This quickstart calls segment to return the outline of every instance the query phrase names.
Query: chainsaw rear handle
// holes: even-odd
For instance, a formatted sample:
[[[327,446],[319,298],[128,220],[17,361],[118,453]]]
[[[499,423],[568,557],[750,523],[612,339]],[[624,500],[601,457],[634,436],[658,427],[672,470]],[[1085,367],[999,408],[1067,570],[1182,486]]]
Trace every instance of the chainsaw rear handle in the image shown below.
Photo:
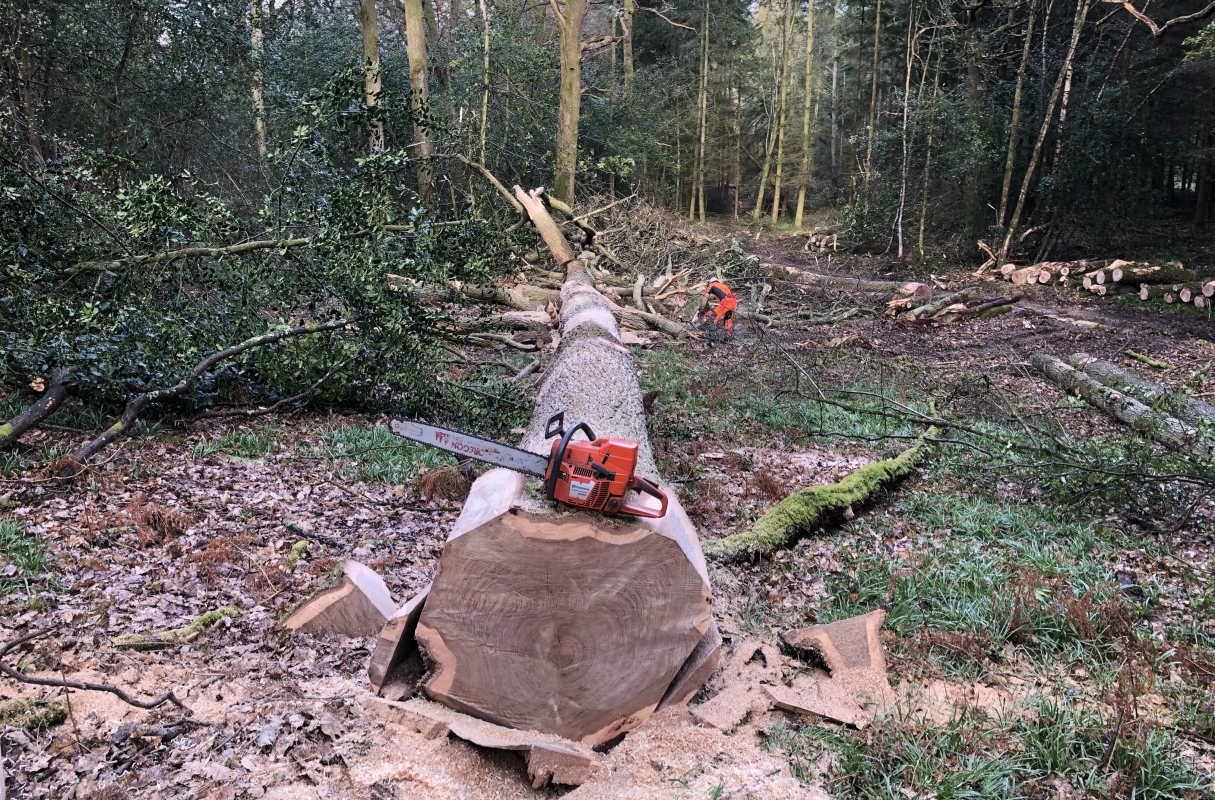
[[[626,490],[647,494],[659,500],[661,504],[660,509],[655,510],[643,505],[625,504],[619,511],[639,517],[658,518],[663,517],[666,513],[668,501],[667,495],[658,485],[647,479],[639,476],[633,476]]]
[[[551,458],[544,485],[546,499],[550,501],[555,500],[555,491],[560,472],[560,468],[566,448],[574,433],[581,430],[586,434],[588,440],[593,441],[597,438],[590,427],[586,422],[580,421],[564,431],[559,444]],[[549,422],[550,428],[559,415],[555,415]],[[560,415],[563,419],[563,411]]]

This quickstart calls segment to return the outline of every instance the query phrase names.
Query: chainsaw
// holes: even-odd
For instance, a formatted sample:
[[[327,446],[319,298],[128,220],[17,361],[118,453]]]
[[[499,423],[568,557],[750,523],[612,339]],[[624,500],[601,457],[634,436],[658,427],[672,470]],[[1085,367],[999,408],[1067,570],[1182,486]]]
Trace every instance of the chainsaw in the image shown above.
[[[545,498],[577,508],[609,514],[628,514],[641,517],[658,518],[666,514],[668,499],[663,490],[652,481],[634,474],[637,458],[638,443],[628,440],[596,436],[586,421],[564,428],[564,411],[548,419],[544,439],[553,439],[550,455],[546,457],[491,441],[409,419],[391,419],[389,427],[395,435],[475,460],[542,478]],[[627,503],[626,497],[634,492],[650,495],[660,501],[660,509]],[[586,440],[573,441],[572,436],[581,430],[586,436]]]

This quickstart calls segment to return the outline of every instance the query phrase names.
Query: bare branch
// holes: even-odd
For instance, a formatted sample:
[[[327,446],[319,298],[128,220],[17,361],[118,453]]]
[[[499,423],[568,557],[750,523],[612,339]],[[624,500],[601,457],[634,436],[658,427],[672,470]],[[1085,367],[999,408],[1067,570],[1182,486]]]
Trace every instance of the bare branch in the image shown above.
[[[634,9],[637,11],[644,11],[652,13],[656,15],[671,25],[678,28],[682,28],[693,32],[697,32],[696,28],[673,21],[658,10],[651,8],[642,6],[638,6]]]
[[[0,661],[0,672],[12,679],[23,683],[42,686],[70,688],[85,691],[98,691],[113,694],[127,704],[144,709],[154,709],[167,702],[188,711],[172,690],[149,701],[141,700],[130,695],[120,688],[115,686],[88,682],[70,681],[65,678],[55,679],[28,676]],[[0,651],[0,660],[16,648],[25,643],[54,631],[54,627],[36,630],[5,645]]]
[[[1150,17],[1136,9],[1130,0],[1102,0],[1106,2],[1121,6],[1133,17],[1144,24],[1151,30],[1153,37],[1158,38],[1162,36],[1172,27],[1201,20],[1215,12],[1215,2],[1212,2],[1198,12],[1169,20],[1162,25],[1157,25]]]

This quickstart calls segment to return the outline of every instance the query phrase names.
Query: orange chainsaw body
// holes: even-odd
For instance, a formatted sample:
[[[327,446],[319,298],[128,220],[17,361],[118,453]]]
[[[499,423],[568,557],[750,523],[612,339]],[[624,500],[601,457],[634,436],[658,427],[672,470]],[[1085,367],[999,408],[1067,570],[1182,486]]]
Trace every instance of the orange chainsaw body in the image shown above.
[[[659,518],[666,514],[667,496],[653,481],[634,475],[638,445],[633,441],[604,437],[581,441],[570,441],[567,435],[560,440],[554,440],[545,481],[547,499],[579,508],[610,514],[625,513],[643,517]],[[649,494],[660,501],[662,507],[658,509],[628,503],[626,497],[631,492]]]

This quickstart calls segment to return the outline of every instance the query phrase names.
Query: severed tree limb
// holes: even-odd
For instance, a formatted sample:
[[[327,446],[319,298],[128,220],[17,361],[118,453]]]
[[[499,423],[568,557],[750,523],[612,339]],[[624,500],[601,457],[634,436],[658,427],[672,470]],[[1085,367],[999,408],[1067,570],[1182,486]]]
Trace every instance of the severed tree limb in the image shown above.
[[[197,416],[195,420],[202,419],[237,416],[246,418],[267,415],[275,412],[283,406],[303,399],[314,393],[321,385],[355,360],[358,356],[351,356],[336,365],[304,391],[292,397],[284,398],[265,408],[253,409],[211,409]]]
[[[1171,416],[1159,413],[1125,393],[1106,386],[1093,377],[1048,354],[1038,353],[1031,358],[1031,364],[1064,390],[1076,392],[1088,403],[1151,438],[1167,448],[1188,454],[1209,462],[1215,462],[1215,440],[1201,436],[1193,427]]]
[[[55,679],[28,676],[2,662],[2,659],[16,648],[25,643],[54,631],[53,627],[36,630],[9,643],[0,649],[0,672],[12,679],[23,683],[50,687],[75,689],[83,691],[95,691],[106,692],[114,695],[127,704],[144,709],[154,709],[167,702],[188,711],[172,690],[151,700],[145,701],[132,696],[117,686],[87,682],[70,681],[65,678]]]
[[[110,261],[96,261],[80,262],[66,269],[64,274],[73,275],[85,272],[102,272],[193,257],[202,257],[217,258],[227,255],[237,255],[260,250],[305,246],[311,242],[311,238],[297,238],[285,240],[259,240],[223,247],[192,247],[136,256],[130,258]]]
[[[913,471],[927,451],[926,441],[937,437],[938,429],[934,426],[928,429],[915,444],[894,458],[865,465],[834,485],[806,487],[784,499],[766,513],[748,532],[702,543],[705,556],[718,559],[735,559],[790,544],[799,533],[824,523],[869,499],[882,488],[902,479]]]
[[[86,443],[74,452],[70,458],[79,466],[120,436],[132,426],[144,408],[151,404],[176,397],[188,390],[205,372],[221,361],[252,349],[293,337],[340,329],[350,323],[349,318],[320,324],[311,324],[277,331],[250,338],[241,343],[212,354],[195,366],[191,373],[174,386],[141,393],[128,403],[120,419],[100,435]]]
[[[656,9],[642,6],[636,6],[634,11],[645,11],[656,15],[673,27],[682,28],[693,32],[697,32],[696,28],[683,24],[675,22]]]
[[[0,451],[9,448],[26,432],[51,416],[59,409],[70,390],[65,381],[77,368],[72,367],[56,370],[50,377],[50,384],[40,399],[24,411],[15,416],[7,422],[0,425]]]

